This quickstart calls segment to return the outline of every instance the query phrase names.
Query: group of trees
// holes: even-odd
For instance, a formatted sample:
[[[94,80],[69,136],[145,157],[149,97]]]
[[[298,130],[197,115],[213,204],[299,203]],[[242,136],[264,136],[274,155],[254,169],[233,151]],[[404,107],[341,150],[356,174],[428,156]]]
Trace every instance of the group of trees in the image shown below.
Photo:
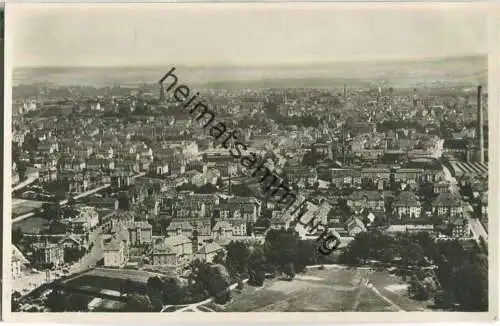
[[[20,243],[23,238],[23,233],[21,229],[17,227],[12,229],[12,244],[17,245]]]
[[[374,230],[358,234],[339,258],[341,263],[356,266],[365,264],[370,260],[375,260],[383,263],[397,264],[405,277],[409,274],[409,292],[412,297],[419,300],[434,298],[435,304],[441,308],[459,307],[461,311],[486,311],[488,306],[487,284],[488,280],[488,269],[487,256],[483,248],[473,243],[464,243],[457,240],[437,242],[426,232],[416,233],[403,233],[392,236]],[[430,265],[438,266],[434,272]]]
[[[217,192],[218,190],[217,186],[210,183],[205,184],[199,187],[191,183],[185,183],[175,188],[178,191],[193,191],[194,193],[201,194],[213,194]]]
[[[127,294],[128,301],[126,311],[159,311],[163,305],[170,304],[174,305],[191,303],[200,301],[209,297],[213,297],[215,302],[221,304],[227,303],[231,299],[230,284],[237,283],[240,291],[243,287],[243,278],[249,278],[248,283],[253,286],[262,286],[267,275],[275,276],[278,271],[290,281],[294,278],[296,271],[303,271],[306,265],[322,262],[321,257],[318,253],[314,241],[302,241],[295,232],[282,230],[272,230],[268,232],[265,244],[249,244],[239,241],[232,241],[226,248],[227,255],[218,255],[212,264],[198,260],[193,261],[189,267],[188,285],[182,285],[175,277],[151,277],[148,281],[144,292],[130,281],[125,282],[121,292]]]
[[[70,190],[70,186],[68,181],[64,180],[57,180],[59,181],[54,181],[46,183],[44,183],[43,187],[48,193],[53,194],[55,199],[58,200],[66,199],[67,195],[67,194]]]
[[[75,262],[79,260],[85,255],[86,251],[86,249],[82,247],[65,247],[64,250],[64,261],[67,262],[71,263]]]
[[[220,264],[210,264],[204,261],[196,260],[191,263],[190,267],[191,273],[189,277],[189,281],[187,285],[182,285],[176,277],[159,277],[155,276],[148,279],[146,286],[145,292],[133,287],[130,281],[124,284],[123,293],[127,293],[127,300],[126,311],[139,312],[160,311],[163,305],[172,305],[187,304],[200,301],[212,296],[217,303],[223,304],[229,301],[231,297],[229,287],[231,279],[229,274],[224,266]]]
[[[51,312],[68,312],[66,311],[74,312],[78,312],[87,311],[88,307],[88,301],[86,295],[77,294],[73,294],[67,293],[60,289],[55,288],[47,297],[46,304],[47,308],[49,308]]]
[[[262,286],[266,274],[274,275],[278,272],[284,275],[289,279],[293,279],[296,272],[300,272],[304,271],[306,266],[328,262],[330,258],[318,253],[317,244],[314,240],[301,240],[296,232],[292,230],[271,230],[267,233],[264,245],[254,244],[250,246],[242,242],[231,242],[227,247],[227,252],[225,264],[232,275],[248,275],[250,285]]]
[[[56,221],[64,217],[74,217],[78,213],[74,206],[76,202],[73,198],[70,197],[66,206],[62,206],[57,202],[47,202],[42,204],[41,209],[41,216],[47,219],[52,221]]]

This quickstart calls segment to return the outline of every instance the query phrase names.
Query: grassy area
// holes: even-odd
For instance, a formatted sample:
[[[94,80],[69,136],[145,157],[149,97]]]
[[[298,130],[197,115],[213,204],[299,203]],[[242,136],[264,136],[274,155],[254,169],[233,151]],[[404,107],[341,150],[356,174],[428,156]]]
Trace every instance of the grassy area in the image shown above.
[[[120,291],[123,285],[123,280],[114,278],[96,276],[88,275],[84,275],[65,283],[69,286],[78,288],[83,286],[90,285],[92,289],[97,290],[105,289],[117,291]],[[138,286],[143,286],[143,284],[135,284]]]
[[[33,217],[28,218],[18,222],[14,223],[12,227],[13,229],[20,228],[23,233],[37,234],[44,230],[48,228],[49,222],[48,220],[40,217],[33,216]]]
[[[242,291],[233,290],[231,302],[224,306],[211,303],[205,306],[215,311],[240,312],[258,311],[263,312],[316,312],[339,311],[368,311],[372,312],[405,310],[410,311],[417,311],[423,309],[424,304],[410,299],[403,294],[399,294],[386,290],[385,286],[401,283],[400,279],[386,272],[373,272],[367,269],[344,269],[310,270],[303,274],[298,274],[293,281],[274,280],[266,280],[263,287],[258,288],[247,285]],[[380,295],[367,285],[369,281],[376,287]]]
[[[12,204],[12,216],[14,217],[26,214],[34,211],[42,207],[43,202],[39,201],[20,199],[13,199]]]
[[[82,286],[91,287],[97,290],[105,289],[117,291],[120,291],[126,279],[129,279],[137,286],[138,292],[145,293],[145,285],[149,277],[156,275],[145,271],[137,270],[109,269],[94,269],[66,282],[67,286],[78,287],[84,287]]]
[[[125,280],[126,279],[130,279],[135,282],[140,283],[146,283],[149,278],[157,274],[141,270],[123,269],[111,269],[97,268],[89,271],[86,275],[98,276]]]

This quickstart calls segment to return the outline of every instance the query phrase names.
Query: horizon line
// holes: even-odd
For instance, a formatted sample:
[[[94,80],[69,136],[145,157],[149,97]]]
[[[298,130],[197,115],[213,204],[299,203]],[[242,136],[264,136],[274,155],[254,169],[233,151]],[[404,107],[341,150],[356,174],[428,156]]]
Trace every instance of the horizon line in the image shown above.
[[[478,59],[482,57],[488,59],[488,54],[469,53],[469,54],[446,55],[440,56],[377,56],[370,58],[344,58],[327,61],[305,61],[287,62],[265,63],[260,63],[228,62],[229,63],[220,62],[179,63],[173,66],[198,68],[207,67],[226,67],[237,68],[248,67],[293,66],[308,65],[312,66],[325,65],[339,63],[373,63],[371,62],[387,63],[395,60],[399,62],[408,62],[442,60],[472,59],[473,58]],[[26,65],[12,66],[13,69],[33,69],[56,68],[143,68],[165,66],[172,66],[172,64],[166,63],[149,63],[124,64],[92,65]]]

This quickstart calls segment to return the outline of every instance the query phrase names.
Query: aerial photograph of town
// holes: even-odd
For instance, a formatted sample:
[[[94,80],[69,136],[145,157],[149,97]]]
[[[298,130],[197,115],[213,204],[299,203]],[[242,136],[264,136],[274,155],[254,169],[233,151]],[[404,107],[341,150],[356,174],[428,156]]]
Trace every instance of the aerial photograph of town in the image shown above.
[[[10,307],[13,314],[21,312],[143,312],[173,314],[187,312],[488,312],[488,57],[484,46],[486,30],[479,14],[449,11],[446,15],[429,10],[412,17],[412,11],[363,13],[363,20],[349,20],[350,11],[333,13],[325,9],[263,11],[254,16],[247,10],[183,10],[182,5],[167,19],[166,10],[96,8],[67,7],[55,10],[15,9],[16,31],[12,58],[11,217]]]

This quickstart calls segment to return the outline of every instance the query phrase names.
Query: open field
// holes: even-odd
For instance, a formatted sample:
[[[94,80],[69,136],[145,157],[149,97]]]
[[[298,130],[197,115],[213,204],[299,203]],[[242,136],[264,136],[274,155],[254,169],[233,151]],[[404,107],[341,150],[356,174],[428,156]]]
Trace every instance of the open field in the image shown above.
[[[27,218],[18,222],[14,223],[12,227],[13,229],[20,228],[23,233],[37,234],[41,231],[47,228],[49,224],[49,222],[47,219],[35,216],[34,216]]]
[[[119,291],[123,285],[125,280],[129,279],[141,290],[145,291],[145,285],[149,277],[155,276],[156,274],[144,271],[136,270],[112,269],[98,269],[100,268],[91,270],[66,281],[65,282],[68,286],[77,287],[81,287],[86,286],[98,291],[103,289]]]
[[[12,201],[12,216],[14,217],[35,211],[35,210],[40,208],[44,202],[40,201],[29,200],[23,199],[13,198]]]
[[[285,281],[276,279],[266,280],[264,286],[260,288],[245,286],[241,293],[236,290],[232,292],[232,301],[224,306],[211,303],[197,308],[203,311],[207,308],[221,312],[247,312],[251,311],[268,312],[316,312],[339,311],[368,311],[373,312],[396,311],[419,311],[424,310],[425,304],[408,298],[405,291],[400,291],[404,286],[399,278],[386,272],[374,272],[367,269],[355,269],[339,268],[326,270],[310,270],[303,274],[298,274],[293,281]],[[393,292],[385,289],[387,285]]]

